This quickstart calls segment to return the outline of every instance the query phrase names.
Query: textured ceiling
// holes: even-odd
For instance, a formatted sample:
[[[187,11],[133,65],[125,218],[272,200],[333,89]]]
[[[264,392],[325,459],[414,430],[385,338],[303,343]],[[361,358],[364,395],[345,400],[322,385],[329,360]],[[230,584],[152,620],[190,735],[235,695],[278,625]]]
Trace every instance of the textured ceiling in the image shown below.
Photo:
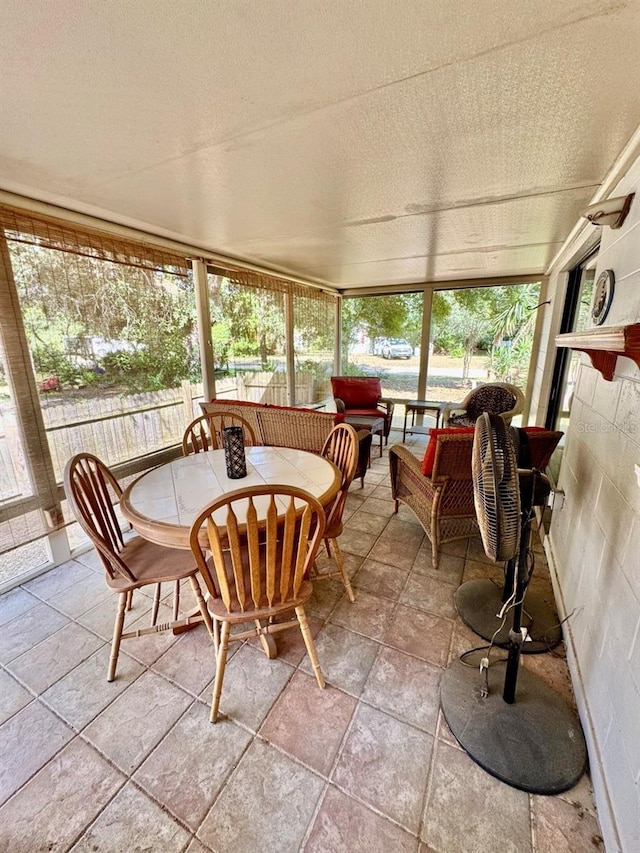
[[[198,0],[53,0],[39,4],[0,0],[0,188],[173,238],[217,252],[345,287],[544,272],[640,121],[640,0],[456,0],[304,0],[226,0],[220,4]]]

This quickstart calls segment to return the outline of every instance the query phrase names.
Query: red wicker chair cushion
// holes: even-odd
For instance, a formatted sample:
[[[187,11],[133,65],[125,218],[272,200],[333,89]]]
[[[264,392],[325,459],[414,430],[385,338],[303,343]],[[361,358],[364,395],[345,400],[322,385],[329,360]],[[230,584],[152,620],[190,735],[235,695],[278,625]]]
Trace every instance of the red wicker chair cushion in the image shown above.
[[[422,473],[426,476],[431,476],[433,470],[437,445],[437,436],[444,434],[469,434],[474,433],[474,427],[467,427],[463,428],[442,428],[430,430],[430,439],[422,462],[421,469]]]
[[[375,377],[331,377],[333,396],[342,399],[346,409],[358,408],[358,410],[376,408],[378,401],[382,395],[380,379]]]

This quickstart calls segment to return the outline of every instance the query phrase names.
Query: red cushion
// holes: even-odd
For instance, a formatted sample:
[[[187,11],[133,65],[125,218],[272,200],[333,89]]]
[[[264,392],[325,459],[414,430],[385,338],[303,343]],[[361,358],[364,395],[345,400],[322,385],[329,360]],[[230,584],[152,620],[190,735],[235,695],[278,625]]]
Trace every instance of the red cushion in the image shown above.
[[[368,417],[374,417],[387,418],[387,412],[376,408],[353,408],[347,407],[344,414],[353,417],[361,416]]]
[[[346,408],[376,408],[378,400],[381,396],[381,380],[376,377],[331,377],[333,396],[342,399]]]
[[[437,442],[437,435],[444,434],[458,433],[467,434],[474,433],[476,427],[466,427],[464,428],[443,428],[430,430],[430,439],[425,452],[421,467],[422,473],[426,476],[431,476],[434,464]],[[537,449],[535,444],[531,447],[532,463],[533,467],[544,467],[548,461],[546,453],[544,459],[535,457]],[[523,427],[525,434],[532,435],[547,431],[544,427],[537,426]],[[545,446],[544,451],[549,449]]]
[[[437,444],[437,436],[444,434],[470,434],[474,433],[475,427],[464,427],[462,428],[434,428],[430,430],[430,437],[421,466],[422,473],[426,476],[431,476],[433,469]]]

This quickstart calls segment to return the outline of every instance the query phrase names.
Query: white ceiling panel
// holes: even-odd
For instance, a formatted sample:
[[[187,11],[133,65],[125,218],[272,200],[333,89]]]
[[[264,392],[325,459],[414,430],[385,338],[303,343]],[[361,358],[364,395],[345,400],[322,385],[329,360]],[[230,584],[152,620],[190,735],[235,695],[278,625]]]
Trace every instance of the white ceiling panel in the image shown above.
[[[279,0],[229,0],[220,4],[151,0],[32,4],[0,0],[0,187],[239,258],[275,266],[343,287],[543,271],[640,122],[640,0],[533,0],[521,5],[494,0],[388,2],[384,0],[283,3]]]

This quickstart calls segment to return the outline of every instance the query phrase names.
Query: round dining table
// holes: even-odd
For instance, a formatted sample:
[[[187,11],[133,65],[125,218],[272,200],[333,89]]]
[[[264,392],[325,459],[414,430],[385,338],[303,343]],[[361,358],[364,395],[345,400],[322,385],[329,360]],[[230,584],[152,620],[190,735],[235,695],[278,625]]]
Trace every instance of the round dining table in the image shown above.
[[[227,476],[224,450],[212,450],[178,458],[148,471],[127,486],[123,493],[120,503],[122,514],[141,537],[160,545],[188,550],[192,522],[206,505],[230,492],[268,484],[300,487],[315,496],[326,509],[331,505],[341,486],[342,479],[339,469],[330,461],[319,455],[304,451],[281,447],[258,446],[245,448],[247,475],[240,479],[232,479]],[[278,655],[273,635],[260,633],[260,642],[267,657],[273,658]],[[188,630],[200,621],[198,611],[191,614],[193,621],[187,627],[174,629],[174,634]],[[266,512],[268,501],[258,498],[254,503],[260,520],[261,508]],[[242,509],[240,505],[236,509],[238,520],[242,524]],[[202,545],[207,544],[204,529]],[[219,523],[225,523],[221,515]]]
[[[257,486],[271,485],[300,487],[315,496],[325,508],[331,505],[341,486],[341,475],[338,468],[330,461],[319,455],[304,451],[282,447],[259,446],[245,448],[247,475],[240,479],[232,479],[227,476],[224,450],[212,450],[178,458],[146,472],[126,487],[120,503],[123,516],[143,538],[160,545],[188,550],[191,524],[199,513],[206,505],[230,492]],[[259,518],[261,507],[265,509],[269,501],[257,499],[256,506]]]

